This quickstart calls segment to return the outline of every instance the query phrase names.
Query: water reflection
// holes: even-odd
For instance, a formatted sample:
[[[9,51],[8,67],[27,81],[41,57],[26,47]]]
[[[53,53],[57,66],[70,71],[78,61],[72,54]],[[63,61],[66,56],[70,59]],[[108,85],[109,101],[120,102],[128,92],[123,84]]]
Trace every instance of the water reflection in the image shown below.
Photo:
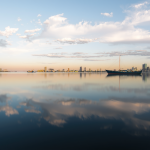
[[[147,74],[141,76],[107,76],[106,73],[43,73],[29,74],[22,73],[22,74],[11,74],[11,73],[1,74],[0,82],[0,116],[1,116],[0,128],[3,128],[0,138],[2,142],[3,150],[7,141],[11,142],[16,139],[21,143],[24,141],[19,137],[24,136],[27,140],[30,136],[32,140],[35,139],[35,143],[33,142],[35,146],[35,143],[38,143],[39,146],[35,148],[43,149],[43,144],[46,141],[52,145],[53,149],[61,149],[61,145],[67,141],[69,141],[69,145],[73,144],[75,149],[78,149],[78,144],[85,146],[87,150],[90,144],[90,149],[99,145],[99,141],[103,142],[106,148],[107,143],[118,143],[115,141],[121,140],[120,143],[124,143],[124,140],[129,141],[138,141],[137,136],[141,142],[146,139],[147,142],[150,138],[150,81],[148,79],[147,82],[143,82],[143,78],[149,78]],[[28,145],[28,144],[25,147],[26,150],[30,144],[32,145],[30,149],[33,149],[33,145],[31,143]],[[136,146],[141,149],[140,145]],[[133,142],[133,147],[136,144]],[[88,142],[87,146],[84,145]],[[70,149],[70,147],[65,149]],[[114,141],[112,142],[112,138]],[[11,137],[10,139],[8,137]]]
[[[145,81],[146,82],[148,77],[149,79],[150,77],[150,73],[143,73],[142,76],[143,81]]]
[[[143,75],[122,75],[112,74],[108,74],[107,77],[111,77],[120,76],[128,77],[129,76],[130,77],[134,77],[141,76]]]
[[[9,117],[10,115],[19,114],[17,110],[13,108],[8,105],[4,106],[0,106],[0,112],[3,111],[5,112],[5,115]]]
[[[121,101],[115,100],[102,100],[98,102],[93,102],[92,100],[78,99],[77,100],[73,99],[63,100],[59,100],[52,102],[37,102],[32,99],[28,99],[30,100],[25,100],[27,101],[19,104],[27,107],[28,108],[24,108],[25,112],[31,113],[42,114],[39,116],[43,118],[52,125],[61,126],[66,123],[69,118],[73,117],[77,117],[81,119],[87,119],[93,116],[103,118],[110,120],[114,120],[114,119],[118,120],[122,120],[127,126],[134,126],[135,128],[139,128],[148,129],[150,124],[150,117],[148,121],[144,119],[138,118],[138,116],[146,114],[149,112],[150,114],[150,105],[148,102],[148,98],[144,103],[140,102],[135,102],[134,104],[134,100],[130,100],[126,101],[125,99]],[[42,112],[38,110],[36,110],[35,106],[40,106],[41,109],[42,107]]]
[[[82,78],[82,73],[80,73],[80,78]]]
[[[9,98],[5,95],[7,94],[2,94],[4,95],[0,95],[0,102],[6,102]]]

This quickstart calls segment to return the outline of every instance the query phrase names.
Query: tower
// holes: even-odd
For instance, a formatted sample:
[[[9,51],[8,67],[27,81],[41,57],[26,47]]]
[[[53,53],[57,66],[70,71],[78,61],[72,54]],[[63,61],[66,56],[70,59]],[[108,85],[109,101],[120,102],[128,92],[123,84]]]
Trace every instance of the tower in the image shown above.
[[[80,68],[80,72],[82,72],[82,65]]]
[[[47,72],[47,67],[44,67],[44,72]]]

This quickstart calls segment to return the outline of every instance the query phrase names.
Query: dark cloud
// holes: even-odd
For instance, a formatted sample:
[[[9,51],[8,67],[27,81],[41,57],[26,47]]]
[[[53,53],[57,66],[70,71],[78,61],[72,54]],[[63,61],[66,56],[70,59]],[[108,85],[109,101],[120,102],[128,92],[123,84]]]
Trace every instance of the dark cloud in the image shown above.
[[[84,61],[107,61],[111,59],[109,59],[101,60],[97,59],[84,59]]]
[[[105,56],[130,56],[128,55],[133,56],[138,56],[136,55],[141,56],[150,56],[150,51],[146,50],[127,50],[129,51],[121,52],[117,51],[102,53],[96,53],[94,54],[99,54],[100,55],[101,54]]]
[[[79,52],[73,53],[57,53],[41,54],[35,54],[31,56],[40,56],[44,57],[57,58],[74,58],[78,59],[79,58],[83,58],[84,61],[106,61],[111,59],[97,59],[100,58],[105,57],[120,56],[150,56],[150,51],[148,50],[130,50],[123,52],[115,51],[103,53],[97,53],[91,54]],[[149,57],[148,58],[149,60]],[[93,59],[90,59],[91,58]]]
[[[56,53],[42,54],[34,54],[31,56],[39,56],[43,57],[58,58],[99,58],[103,56],[104,55],[95,54],[97,55],[93,54],[95,55],[89,55],[86,53],[77,52],[75,53],[67,53],[61,52],[63,53]],[[95,61],[97,61],[96,59]],[[94,62],[94,59],[93,60]]]
[[[87,54],[89,53],[78,52],[72,53],[74,55],[82,55]]]
[[[70,39],[58,39],[54,42],[58,42],[62,44],[85,44],[96,41],[98,39],[72,39],[68,38]]]
[[[9,45],[7,41],[2,39],[0,39],[0,47],[7,47],[5,46]]]
[[[23,36],[19,36],[20,38],[25,39],[26,39],[26,41],[32,42],[32,39],[31,38],[36,34],[34,33],[32,34]]]

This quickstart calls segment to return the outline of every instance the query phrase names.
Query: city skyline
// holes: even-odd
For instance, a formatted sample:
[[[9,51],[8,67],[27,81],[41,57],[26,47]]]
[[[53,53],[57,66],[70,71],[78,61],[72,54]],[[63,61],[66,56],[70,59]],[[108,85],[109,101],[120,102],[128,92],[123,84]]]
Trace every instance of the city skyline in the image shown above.
[[[2,21],[0,25],[0,56],[1,54],[0,68],[12,71],[25,71],[34,69],[35,70],[41,69],[47,66],[47,68],[55,68],[55,70],[69,69],[79,70],[79,66],[83,66],[82,70],[91,68],[92,70],[96,70],[100,68],[103,70],[108,69],[119,69],[119,56],[121,55],[120,69],[126,69],[136,67],[142,70],[142,63],[150,64],[150,26],[149,28],[150,20],[150,1],[137,0],[117,1],[118,0],[110,1],[111,0],[103,1],[81,1],[71,2],[67,0],[63,1],[58,0],[54,1],[49,1],[47,0],[43,1],[39,0],[35,1],[25,1],[21,2],[18,0],[11,1],[8,0],[0,2],[3,7],[1,9],[2,14],[0,17]]]

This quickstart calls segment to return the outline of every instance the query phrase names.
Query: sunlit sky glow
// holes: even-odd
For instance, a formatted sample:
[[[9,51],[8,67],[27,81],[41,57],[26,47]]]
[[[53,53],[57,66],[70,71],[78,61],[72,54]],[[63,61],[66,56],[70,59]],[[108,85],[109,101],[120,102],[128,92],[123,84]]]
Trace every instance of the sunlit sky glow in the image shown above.
[[[17,0],[7,0],[1,1],[0,26],[0,68],[12,71],[26,71],[32,69],[36,70],[45,68],[43,67],[58,69],[65,69],[69,68],[78,70],[80,66],[93,69],[93,70],[102,68],[102,70],[109,69],[118,69],[119,65],[119,55],[121,55],[121,68],[125,69],[130,68],[133,66],[141,69],[143,63],[147,63],[150,67],[150,1],[126,0],[127,1],[109,0],[104,1],[96,0],[78,0],[74,1],[64,0],[57,0],[53,1],[49,0],[27,0],[23,1]]]

